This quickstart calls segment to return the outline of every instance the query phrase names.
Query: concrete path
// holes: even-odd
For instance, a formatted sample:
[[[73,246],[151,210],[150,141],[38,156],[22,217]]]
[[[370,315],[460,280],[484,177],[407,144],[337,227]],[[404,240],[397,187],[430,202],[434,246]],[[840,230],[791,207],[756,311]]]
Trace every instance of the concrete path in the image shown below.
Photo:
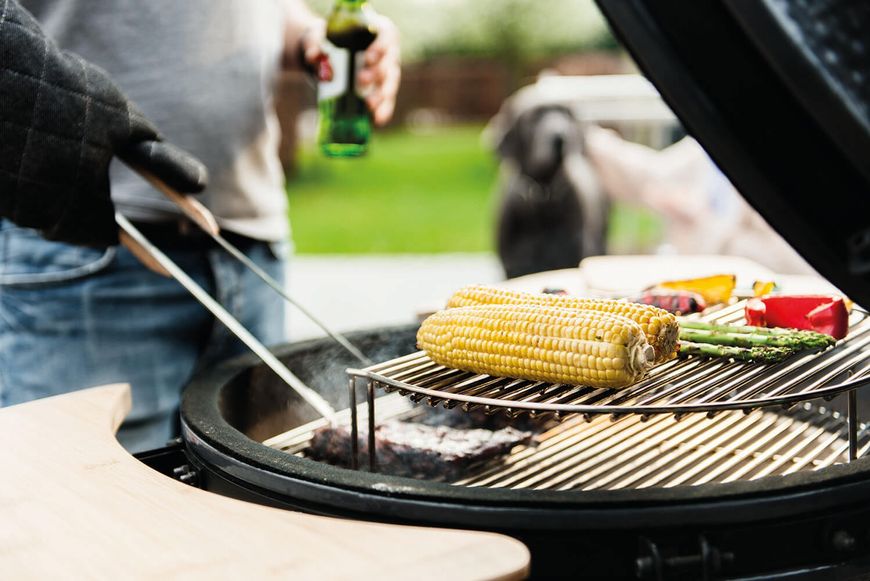
[[[361,256],[349,255],[310,255],[296,256],[291,260],[288,279],[291,295],[337,331],[348,331],[381,325],[400,324],[414,321],[417,313],[428,308],[435,308],[456,289],[466,284],[495,282],[504,278],[497,256],[490,254],[442,254],[436,255]],[[289,326],[291,340],[297,340],[322,336],[321,330],[294,308],[290,307]]]

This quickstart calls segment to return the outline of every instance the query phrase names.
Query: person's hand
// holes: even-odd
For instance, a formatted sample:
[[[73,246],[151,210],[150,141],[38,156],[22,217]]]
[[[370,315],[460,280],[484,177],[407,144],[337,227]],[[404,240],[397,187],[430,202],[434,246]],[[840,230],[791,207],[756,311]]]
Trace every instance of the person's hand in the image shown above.
[[[364,65],[357,75],[357,84],[371,112],[375,125],[382,126],[389,122],[393,114],[401,78],[400,57],[400,43],[398,29],[390,19],[382,15],[372,15],[378,34],[375,40],[366,50],[363,57]],[[300,46],[306,66],[322,80],[328,80],[331,73],[323,46],[326,39],[326,29],[325,22],[321,21],[307,29],[300,39]]]
[[[390,121],[394,111],[401,78],[400,57],[400,42],[398,29],[390,19],[381,15],[375,15],[375,25],[378,32],[376,39],[367,49],[364,56],[364,66],[358,73],[358,84],[372,113],[375,125],[382,126]]]
[[[0,31],[0,54],[9,55],[0,64],[0,92],[4,105],[0,109],[0,215],[23,227],[38,229],[47,239],[97,247],[118,244],[118,232],[111,200],[108,168],[115,155],[134,168],[150,174],[182,193],[196,193],[205,187],[208,172],[200,162],[182,150],[162,141],[156,129],[114,83],[105,71],[72,54],[62,51],[44,35],[35,19],[14,0],[0,0],[0,10],[5,18]]]
[[[323,19],[317,18],[303,33],[299,41],[300,49],[303,63],[303,67],[320,80],[331,80],[331,72],[328,76],[325,71],[328,70],[328,56],[323,48],[326,41],[326,23]]]

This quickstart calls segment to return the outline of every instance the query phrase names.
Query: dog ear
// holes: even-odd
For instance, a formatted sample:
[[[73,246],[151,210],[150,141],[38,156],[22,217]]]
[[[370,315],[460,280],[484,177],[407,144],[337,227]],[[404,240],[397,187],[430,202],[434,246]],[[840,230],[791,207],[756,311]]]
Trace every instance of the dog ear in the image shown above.
[[[518,117],[514,107],[506,101],[499,111],[490,121],[484,131],[483,138],[497,153],[500,158],[518,161],[521,153],[520,137],[518,129]]]
[[[497,145],[496,149],[500,157],[504,159],[510,159],[515,161],[519,161],[522,150],[520,141],[519,128],[517,123],[513,123],[509,127],[502,135]]]

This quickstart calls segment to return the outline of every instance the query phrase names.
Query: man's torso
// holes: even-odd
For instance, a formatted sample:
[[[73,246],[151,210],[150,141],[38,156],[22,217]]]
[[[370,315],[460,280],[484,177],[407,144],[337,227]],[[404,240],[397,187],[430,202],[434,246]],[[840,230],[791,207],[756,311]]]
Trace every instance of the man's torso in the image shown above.
[[[257,239],[278,240],[288,235],[282,171],[277,156],[279,129],[272,105],[272,89],[282,49],[284,10],[279,0],[91,0],[23,0],[22,4],[38,18],[47,33],[61,46],[104,68],[159,129],[166,139],[198,156],[208,166],[211,184],[201,200],[212,210],[226,228]],[[133,173],[116,161],[112,168],[112,196],[119,208],[133,219],[155,221],[176,217],[176,209]]]

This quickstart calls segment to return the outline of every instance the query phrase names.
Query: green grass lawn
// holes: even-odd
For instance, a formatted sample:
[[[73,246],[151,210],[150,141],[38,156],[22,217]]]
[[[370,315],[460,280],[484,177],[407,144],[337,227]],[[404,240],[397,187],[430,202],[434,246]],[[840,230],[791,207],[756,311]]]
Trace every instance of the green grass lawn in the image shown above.
[[[298,175],[288,181],[291,223],[297,252],[301,254],[324,254],[488,252],[494,250],[495,202],[494,195],[497,178],[497,163],[493,154],[480,143],[481,126],[451,126],[421,133],[403,129],[377,133],[368,156],[356,159],[327,159],[311,146],[301,151]],[[610,232],[611,249],[624,252],[650,245],[660,234],[659,221],[644,211],[628,208],[616,208],[611,219]]]
[[[497,173],[496,160],[480,143],[481,126],[459,126],[422,133],[400,130],[377,133],[367,157],[352,159],[327,159],[311,146],[302,150],[298,175],[288,182],[291,222],[297,253],[426,253],[490,251],[493,247],[492,233],[494,214],[491,199]]]

